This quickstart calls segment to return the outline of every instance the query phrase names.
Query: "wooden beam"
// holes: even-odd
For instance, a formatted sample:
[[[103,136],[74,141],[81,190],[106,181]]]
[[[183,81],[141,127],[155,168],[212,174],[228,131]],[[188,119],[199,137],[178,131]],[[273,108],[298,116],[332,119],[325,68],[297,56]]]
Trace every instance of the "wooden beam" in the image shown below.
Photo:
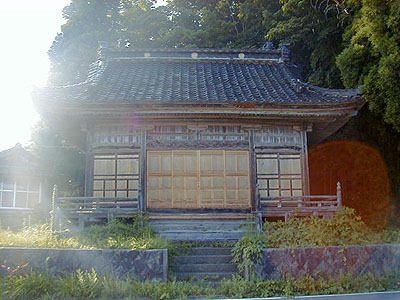
[[[228,141],[224,141],[190,140],[154,140],[152,141],[148,141],[146,147],[150,150],[168,150],[175,149],[173,150],[184,149],[191,149],[189,150],[198,149],[206,150],[209,149],[218,149],[241,150],[248,150],[249,142],[245,140]]]

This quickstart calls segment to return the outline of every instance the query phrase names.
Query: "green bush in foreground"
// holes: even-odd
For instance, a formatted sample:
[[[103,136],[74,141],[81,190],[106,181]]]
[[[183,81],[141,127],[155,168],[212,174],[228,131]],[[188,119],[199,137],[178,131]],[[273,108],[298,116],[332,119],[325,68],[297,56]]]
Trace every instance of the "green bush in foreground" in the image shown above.
[[[6,277],[1,283],[3,299],[95,299],[133,299],[141,297],[147,297],[153,299],[185,299],[189,296],[203,296],[211,298],[220,297],[229,297],[240,298],[307,295],[325,294],[396,290],[400,288],[400,274],[393,274],[381,277],[376,277],[369,274],[356,277],[344,276],[338,279],[325,280],[308,277],[298,279],[288,278],[284,280],[246,281],[239,277],[222,281],[220,286],[213,287],[196,283],[173,281],[166,283],[132,281],[128,279],[123,280],[115,278],[98,276],[95,271],[87,272],[79,271],[73,274],[67,274],[62,277],[52,276],[46,273],[39,273],[31,271]]]
[[[392,243],[400,243],[400,230],[388,230],[381,232],[372,231],[355,213],[354,209],[343,207],[330,218],[324,219],[314,217],[294,218],[286,222],[267,222],[264,224],[263,233],[259,234],[251,231],[235,244],[232,253],[234,258],[234,262],[238,263],[239,271],[243,273],[247,262],[248,271],[251,278],[254,274],[254,263],[258,261],[261,257],[262,251],[266,248],[288,248],[311,247],[338,246],[363,245],[371,244]]]
[[[291,219],[287,222],[266,222],[264,226],[264,231],[263,236],[269,248],[289,248],[308,247],[331,246],[339,246],[360,245],[386,243],[400,243],[400,231],[394,231],[375,232],[367,226],[355,212],[354,209],[344,207],[335,213],[332,218],[323,219],[314,217],[298,218]]]

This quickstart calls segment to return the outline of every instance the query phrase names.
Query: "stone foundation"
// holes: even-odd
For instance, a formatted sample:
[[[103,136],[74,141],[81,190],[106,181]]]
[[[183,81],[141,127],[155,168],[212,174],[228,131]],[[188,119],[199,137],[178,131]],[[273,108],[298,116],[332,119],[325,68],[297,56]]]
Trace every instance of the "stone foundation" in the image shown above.
[[[303,277],[308,275],[315,278],[324,277],[330,277],[337,278],[342,274],[350,274],[357,275],[371,273],[377,276],[381,276],[390,273],[400,272],[400,244],[384,244],[380,245],[352,246],[344,247],[340,246],[290,249],[266,249],[263,254],[262,261],[255,266],[256,276],[266,279],[276,279],[281,278],[287,275],[297,278]]]
[[[155,281],[167,281],[168,263],[168,250],[164,249],[158,250],[94,250],[68,249],[42,249],[20,248],[0,248],[0,265],[4,265],[12,268],[28,264],[27,268],[39,271],[47,271],[53,275],[60,275],[64,273],[76,272],[77,270],[90,271],[94,269],[100,276],[113,275],[119,278],[127,278],[136,279],[142,281],[148,280]],[[5,268],[0,268],[0,272],[5,272]]]

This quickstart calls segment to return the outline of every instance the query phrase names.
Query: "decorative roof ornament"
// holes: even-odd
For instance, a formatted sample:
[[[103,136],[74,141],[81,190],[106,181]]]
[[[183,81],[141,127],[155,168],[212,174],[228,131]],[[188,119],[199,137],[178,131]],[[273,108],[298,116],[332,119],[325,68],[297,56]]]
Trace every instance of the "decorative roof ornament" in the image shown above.
[[[120,48],[129,48],[131,45],[130,41],[127,39],[124,40],[120,38],[120,39],[117,40],[117,47]]]
[[[290,43],[283,43],[279,44],[279,50],[281,51],[281,55],[280,60],[284,62],[289,62],[290,60],[290,48],[289,50]]]
[[[109,48],[109,43],[106,41],[98,41],[99,49],[105,49]]]
[[[262,50],[274,50],[274,43],[270,40],[269,40],[262,46]]]
[[[109,49],[109,43],[105,41],[98,41],[98,59],[100,59],[100,60],[106,56],[105,52]]]

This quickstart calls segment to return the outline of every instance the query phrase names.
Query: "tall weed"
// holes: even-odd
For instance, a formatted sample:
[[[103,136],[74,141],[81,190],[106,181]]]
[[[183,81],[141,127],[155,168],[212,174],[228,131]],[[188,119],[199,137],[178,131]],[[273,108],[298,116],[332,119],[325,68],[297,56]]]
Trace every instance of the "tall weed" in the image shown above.
[[[11,276],[4,279],[3,291],[3,295],[8,299],[36,299],[48,295],[55,294],[55,286],[52,277],[47,273],[41,273],[30,271],[25,273]]]
[[[53,231],[50,225],[46,224],[27,226],[17,233],[10,230],[0,229],[0,247],[18,247],[41,248],[62,248],[105,249],[135,249],[139,250],[168,248],[172,247],[169,241],[156,236],[153,230],[146,220],[139,220],[137,217],[134,223],[129,224],[121,221],[115,220],[105,225],[94,225],[87,228],[83,232],[73,233],[66,231]]]

